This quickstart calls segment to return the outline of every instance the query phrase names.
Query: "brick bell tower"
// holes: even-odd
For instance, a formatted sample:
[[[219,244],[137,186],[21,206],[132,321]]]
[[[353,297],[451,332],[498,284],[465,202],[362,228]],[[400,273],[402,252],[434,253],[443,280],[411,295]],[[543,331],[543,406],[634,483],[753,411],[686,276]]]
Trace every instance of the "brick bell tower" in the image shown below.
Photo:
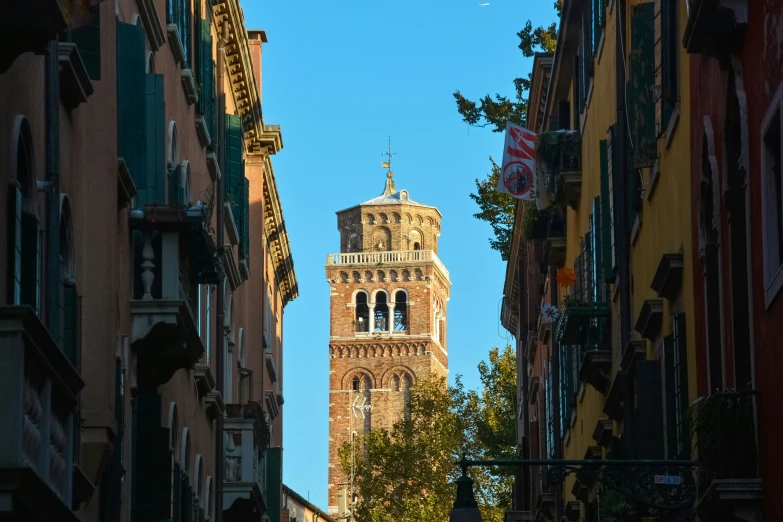
[[[389,428],[405,414],[409,388],[417,381],[448,374],[448,357],[446,336],[447,310],[451,284],[448,271],[437,256],[442,216],[436,208],[411,200],[406,190],[396,191],[392,173],[389,169],[384,191],[380,196],[337,213],[341,253],[327,256],[326,273],[330,289],[330,333],[329,474],[328,495],[329,513],[339,516],[350,506],[352,494],[350,473],[342,468],[337,450],[355,436],[357,458],[361,458],[361,437],[370,430],[381,427]]]

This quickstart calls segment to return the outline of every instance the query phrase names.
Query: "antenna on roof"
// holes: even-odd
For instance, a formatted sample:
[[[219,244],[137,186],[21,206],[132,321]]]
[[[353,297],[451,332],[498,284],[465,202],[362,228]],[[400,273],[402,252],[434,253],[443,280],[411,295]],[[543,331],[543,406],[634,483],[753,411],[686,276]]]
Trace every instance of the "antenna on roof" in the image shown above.
[[[382,156],[384,156],[388,157],[388,161],[386,161],[382,162],[382,167],[388,169],[388,172],[391,173],[391,171],[390,167],[392,158],[397,153],[392,153],[391,150],[391,143],[390,139],[391,137],[389,135],[388,151],[384,153],[382,153]]]

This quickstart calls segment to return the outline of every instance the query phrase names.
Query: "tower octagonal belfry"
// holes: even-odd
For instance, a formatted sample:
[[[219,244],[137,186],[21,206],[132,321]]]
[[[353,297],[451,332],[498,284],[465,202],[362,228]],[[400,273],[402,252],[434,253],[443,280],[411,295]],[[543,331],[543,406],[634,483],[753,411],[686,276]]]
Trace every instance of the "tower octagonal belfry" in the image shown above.
[[[409,389],[418,381],[448,374],[447,328],[447,307],[451,284],[448,271],[437,255],[442,216],[437,208],[412,200],[407,190],[396,190],[392,174],[389,170],[382,195],[336,213],[340,238],[340,253],[327,255],[326,274],[330,289],[330,325],[329,476],[328,493],[329,513],[335,514],[349,507],[353,493],[350,471],[343,469],[338,453],[339,448],[353,439],[357,441],[356,458],[363,458],[359,440],[363,434],[374,428],[389,428],[406,414]]]

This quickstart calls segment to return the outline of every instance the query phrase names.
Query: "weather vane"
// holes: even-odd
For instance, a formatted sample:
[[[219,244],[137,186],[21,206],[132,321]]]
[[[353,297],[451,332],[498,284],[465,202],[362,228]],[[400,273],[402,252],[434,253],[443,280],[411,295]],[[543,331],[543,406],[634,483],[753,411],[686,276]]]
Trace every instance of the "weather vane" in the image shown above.
[[[388,157],[388,161],[386,161],[382,162],[382,167],[388,169],[390,173],[391,172],[391,168],[390,168],[392,156],[396,155],[396,153],[392,153],[391,150],[391,146],[390,135],[389,137],[388,150],[386,153],[382,153],[382,156],[384,156]]]

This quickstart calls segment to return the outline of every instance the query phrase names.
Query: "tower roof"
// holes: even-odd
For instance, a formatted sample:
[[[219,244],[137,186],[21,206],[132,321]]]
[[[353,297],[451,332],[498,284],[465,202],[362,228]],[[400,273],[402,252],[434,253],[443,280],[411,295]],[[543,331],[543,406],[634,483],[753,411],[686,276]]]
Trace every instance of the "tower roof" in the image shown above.
[[[410,199],[408,191],[404,189],[397,191],[394,183],[392,171],[388,171],[383,193],[378,196],[357,205],[350,207],[338,212],[343,212],[357,207],[372,206],[399,205],[405,205],[436,209],[438,208],[428,205]]]

